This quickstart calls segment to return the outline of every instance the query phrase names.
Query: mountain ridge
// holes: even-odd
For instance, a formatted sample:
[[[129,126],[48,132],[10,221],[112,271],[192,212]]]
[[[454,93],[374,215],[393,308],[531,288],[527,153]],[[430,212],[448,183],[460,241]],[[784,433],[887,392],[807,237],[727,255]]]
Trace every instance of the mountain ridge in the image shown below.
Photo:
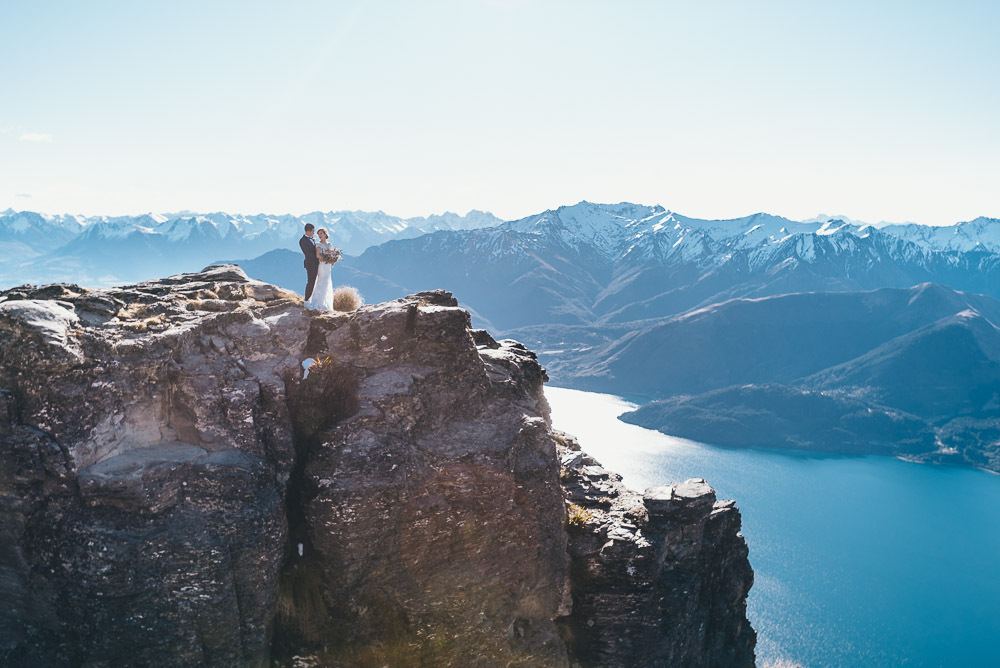
[[[0,274],[0,286],[29,282],[77,281],[105,284],[110,280],[139,280],[134,267],[118,271],[91,260],[95,245],[116,246],[118,254],[147,253],[149,275],[184,271],[208,261],[254,257],[277,248],[293,249],[305,222],[330,228],[335,241],[347,254],[357,254],[390,240],[413,238],[440,231],[457,233],[478,229],[496,229],[498,235],[508,235],[509,252],[516,254],[519,247],[541,242],[560,250],[575,250],[585,262],[630,267],[641,265],[688,265],[702,272],[729,270],[732,262],[752,268],[774,262],[777,254],[808,261],[820,236],[847,242],[877,236],[883,248],[898,240],[904,243],[895,252],[908,262],[918,261],[920,255],[960,254],[956,257],[935,258],[940,263],[972,262],[961,254],[975,253],[1000,254],[1000,220],[983,216],[948,226],[923,226],[910,223],[875,226],[824,215],[804,222],[760,212],[737,218],[718,220],[695,218],[654,205],[630,203],[596,204],[586,200],[506,222],[489,213],[473,209],[463,216],[448,212],[422,217],[402,218],[379,211],[316,211],[305,214],[149,213],[131,216],[50,215],[10,209],[0,214],[0,260],[9,265]],[[136,240],[135,232],[153,235],[151,242],[136,250],[127,241]],[[645,293],[639,301],[656,296]]]
[[[733,297],[760,296],[807,291],[862,290],[937,282],[963,290],[1000,296],[1000,252],[991,251],[989,238],[995,231],[1000,239],[1000,221],[980,223],[974,228],[981,241],[970,250],[928,246],[935,238],[915,241],[870,226],[856,227],[838,221],[804,224],[764,213],[726,221],[705,221],[688,218],[659,207],[637,207],[631,204],[601,205],[583,202],[496,226],[471,231],[441,232],[369,248],[352,262],[359,269],[413,289],[434,284],[460,286],[459,296],[506,331],[546,323],[574,325],[610,323],[662,317]],[[513,308],[538,298],[546,302],[542,310]],[[491,316],[487,303],[495,303]]]
[[[0,215],[0,260],[5,266],[0,272],[0,287],[25,283],[78,282],[98,287],[196,269],[215,260],[256,256],[277,248],[295,249],[306,222],[318,227],[328,227],[346,252],[359,253],[368,247],[395,238],[416,236],[439,229],[460,230],[501,223],[493,214],[473,209],[463,216],[451,213],[406,219],[379,212],[348,211],[312,212],[301,216],[261,214],[249,215],[219,212],[205,214],[186,212],[174,215],[146,214],[135,216],[48,216],[32,212],[7,212]]]

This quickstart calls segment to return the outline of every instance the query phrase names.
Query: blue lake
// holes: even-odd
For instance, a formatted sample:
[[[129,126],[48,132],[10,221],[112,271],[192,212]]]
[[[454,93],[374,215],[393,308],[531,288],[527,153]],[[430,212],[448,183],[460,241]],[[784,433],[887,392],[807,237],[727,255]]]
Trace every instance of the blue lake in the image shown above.
[[[909,463],[886,457],[821,457],[768,451],[723,449],[665,435],[616,420],[618,415],[636,405],[619,397],[548,387],[553,425],[578,437],[584,449],[633,488],[703,476],[717,491],[718,497],[735,499],[743,517],[743,533],[748,543],[756,581],[748,599],[749,616],[758,633],[758,665],[785,660],[808,666],[1000,666],[1000,476],[980,471]]]

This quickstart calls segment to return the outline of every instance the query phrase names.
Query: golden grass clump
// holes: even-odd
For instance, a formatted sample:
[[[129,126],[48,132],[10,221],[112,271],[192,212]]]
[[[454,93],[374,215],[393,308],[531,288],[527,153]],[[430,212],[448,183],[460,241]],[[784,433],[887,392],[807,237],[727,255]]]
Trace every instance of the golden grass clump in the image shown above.
[[[162,325],[167,321],[164,315],[156,315],[138,321],[126,323],[124,327],[136,333],[145,333],[152,327],[158,325]]]
[[[115,316],[121,320],[129,320],[137,318],[147,313],[149,309],[148,305],[140,303],[132,303],[120,308]]]
[[[591,513],[584,508],[576,504],[569,504],[567,511],[567,518],[570,526],[582,527],[593,517]]]
[[[351,286],[340,286],[335,289],[333,301],[334,310],[344,312],[355,310],[364,304],[364,300],[360,292],[355,288]]]
[[[283,289],[279,289],[275,292],[279,298],[287,300],[299,304],[304,304],[304,297],[303,297],[289,290]]]
[[[144,333],[150,330],[158,327],[162,329],[166,322],[166,317],[162,314],[157,314],[149,315],[151,309],[148,304],[133,303],[121,308],[115,316],[121,321],[124,328],[136,333]]]

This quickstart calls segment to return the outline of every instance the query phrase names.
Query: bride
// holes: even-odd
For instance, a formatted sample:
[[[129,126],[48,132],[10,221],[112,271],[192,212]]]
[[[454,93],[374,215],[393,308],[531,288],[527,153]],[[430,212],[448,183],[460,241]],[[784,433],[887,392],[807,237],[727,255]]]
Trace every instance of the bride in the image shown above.
[[[331,270],[334,263],[340,259],[340,251],[332,246],[328,241],[329,235],[325,228],[320,228],[315,231],[320,240],[315,244],[317,257],[320,262],[314,289],[310,299],[305,306],[321,310],[333,310],[334,289],[332,285]]]

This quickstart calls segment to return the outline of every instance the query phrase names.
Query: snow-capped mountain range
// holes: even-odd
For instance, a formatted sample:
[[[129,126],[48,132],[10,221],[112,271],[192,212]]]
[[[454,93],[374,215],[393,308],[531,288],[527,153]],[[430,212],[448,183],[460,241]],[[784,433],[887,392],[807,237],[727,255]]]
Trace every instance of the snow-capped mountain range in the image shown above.
[[[451,278],[455,268],[465,267],[458,278],[477,272],[488,274],[535,264],[536,276],[550,275],[559,262],[579,263],[583,271],[567,270],[591,298],[577,300],[569,311],[583,310],[582,322],[662,315],[665,302],[677,302],[665,310],[693,306],[712,294],[696,296],[720,281],[720,274],[757,275],[768,282],[794,274],[826,275],[825,285],[804,287],[833,288],[832,278],[867,287],[894,285],[965,275],[956,287],[990,293],[997,280],[987,271],[1000,253],[1000,220],[986,217],[939,228],[912,224],[868,224],[840,217],[820,216],[803,222],[763,213],[727,220],[709,220],[690,217],[660,207],[629,203],[599,204],[583,202],[507,222],[481,211],[405,219],[378,212],[346,211],[289,215],[194,214],[190,212],[119,217],[49,216],[32,212],[0,211],[0,285],[70,281],[88,285],[103,285],[196,269],[209,262],[255,257],[273,249],[294,249],[306,221],[329,229],[336,244],[348,254],[370,253],[358,267],[398,275],[402,269],[380,266],[388,256],[405,268],[410,262],[402,254],[420,258],[404,282]],[[405,245],[374,248],[389,241],[409,240]],[[444,266],[432,267],[423,261],[430,256]],[[678,276],[700,279],[697,286]],[[607,309],[626,311],[611,316]]]
[[[731,220],[707,220],[688,217],[659,207],[626,203],[609,205],[583,202],[488,228],[440,232],[371,248],[350,263],[353,268],[406,289],[449,288],[503,332],[536,325],[603,325],[663,317],[732,297],[759,297],[792,292],[862,290],[937,282],[962,290],[1000,296],[1000,220],[983,218],[938,229],[914,225],[873,226],[833,220],[802,222],[762,213]]]
[[[962,251],[985,250],[1000,253],[1000,219],[982,217],[948,226],[933,227],[913,223],[873,225],[841,217],[820,216],[806,221],[797,221],[764,213],[729,220],[708,220],[689,217],[657,206],[650,207],[625,203],[609,205],[582,202],[508,223],[509,229],[589,242],[609,255],[625,255],[637,249],[646,249],[648,258],[695,257],[707,251],[709,255],[725,254],[728,250],[761,250],[771,246],[781,246],[790,238],[807,236],[832,237],[839,234],[865,238],[875,233],[910,241],[925,249],[935,251]]]
[[[499,224],[501,220],[488,213],[474,210],[463,216],[454,213],[406,219],[380,212],[346,211],[312,213],[304,215],[247,215],[223,213],[197,214],[190,212],[117,217],[61,215],[53,216],[9,209],[0,215],[0,285],[68,281],[95,286],[155,277],[167,273],[200,269],[207,262],[253,257],[276,248],[295,249],[305,223],[327,228],[338,246],[350,254],[358,254],[370,246],[394,239],[409,238],[440,230],[462,230]]]

